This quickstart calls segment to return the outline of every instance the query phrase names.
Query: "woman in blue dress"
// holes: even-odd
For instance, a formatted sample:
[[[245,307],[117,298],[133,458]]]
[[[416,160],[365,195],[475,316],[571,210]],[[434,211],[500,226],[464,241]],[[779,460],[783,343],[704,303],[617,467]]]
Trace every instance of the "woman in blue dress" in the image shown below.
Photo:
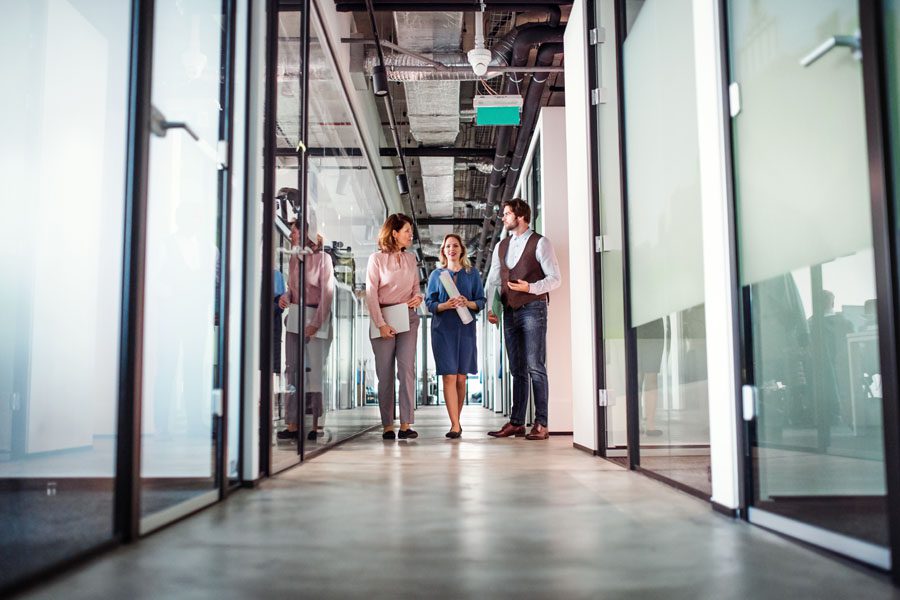
[[[478,373],[476,343],[476,323],[474,319],[467,324],[463,323],[456,309],[465,305],[473,315],[483,309],[486,301],[480,274],[469,262],[465,247],[460,236],[451,233],[445,236],[439,252],[441,267],[432,272],[429,279],[425,301],[431,314],[432,346],[437,372],[442,378],[445,402],[451,422],[451,429],[445,436],[452,439],[459,438],[462,432],[459,420],[465,399],[467,374]],[[440,280],[442,272],[448,272],[453,279],[460,294],[451,299]]]

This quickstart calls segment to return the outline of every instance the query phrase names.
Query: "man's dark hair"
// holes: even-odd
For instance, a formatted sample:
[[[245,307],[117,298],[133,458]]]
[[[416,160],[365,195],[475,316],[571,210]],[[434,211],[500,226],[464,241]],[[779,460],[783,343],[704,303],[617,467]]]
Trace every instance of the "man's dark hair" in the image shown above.
[[[528,204],[522,198],[514,198],[509,200],[504,201],[501,206],[501,213],[505,206],[510,208],[510,209],[516,217],[522,217],[526,223],[530,223],[531,214],[531,210]]]

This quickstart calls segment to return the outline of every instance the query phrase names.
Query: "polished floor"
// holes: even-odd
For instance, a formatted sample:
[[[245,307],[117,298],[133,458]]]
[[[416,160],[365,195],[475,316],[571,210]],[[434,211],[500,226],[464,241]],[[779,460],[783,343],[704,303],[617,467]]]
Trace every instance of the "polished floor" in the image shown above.
[[[502,421],[484,408],[470,407],[463,413],[463,439],[445,440],[446,423],[442,407],[426,407],[417,411],[418,440],[385,442],[376,431],[363,435],[277,477],[135,544],[109,553],[29,594],[36,598],[486,598],[737,598],[900,598],[884,576],[809,549],[764,530],[714,513],[706,502],[572,448],[571,437],[560,436],[544,442],[489,439],[484,433]]]

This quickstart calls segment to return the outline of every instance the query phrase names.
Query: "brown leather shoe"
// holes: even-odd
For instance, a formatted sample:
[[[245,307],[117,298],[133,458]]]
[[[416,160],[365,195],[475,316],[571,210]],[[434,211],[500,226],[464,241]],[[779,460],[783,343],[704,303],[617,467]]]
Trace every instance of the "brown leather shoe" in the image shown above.
[[[530,433],[529,433],[524,437],[528,440],[544,440],[548,439],[549,435],[549,431],[547,427],[542,425],[538,423],[535,423]]]
[[[500,429],[501,430],[488,432],[488,435],[497,438],[504,438],[513,436],[520,437],[525,436],[526,433],[524,425],[514,425],[508,422]]]

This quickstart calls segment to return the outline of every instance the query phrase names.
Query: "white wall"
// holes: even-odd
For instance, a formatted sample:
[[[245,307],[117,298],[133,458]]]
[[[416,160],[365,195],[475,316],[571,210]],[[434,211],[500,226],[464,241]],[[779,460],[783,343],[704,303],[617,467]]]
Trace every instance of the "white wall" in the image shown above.
[[[739,506],[738,448],[735,377],[737,366],[734,358],[733,309],[735,300],[731,286],[732,272],[730,260],[732,243],[728,236],[730,216],[727,193],[724,135],[725,121],[722,105],[722,67],[720,59],[719,19],[725,16],[718,13],[716,0],[693,0],[696,79],[703,248],[709,414],[712,482],[712,501],[730,509]]]
[[[563,281],[563,286],[568,288],[570,321],[577,330],[570,330],[571,386],[573,443],[597,451],[597,388],[595,368],[594,302],[600,300],[593,297],[594,286],[590,173],[590,134],[588,124],[589,97],[587,73],[587,54],[589,50],[586,40],[584,6],[583,0],[575,0],[564,35],[566,95],[565,121],[566,129],[566,170],[568,206],[568,275]]]
[[[540,133],[541,153],[541,197],[543,234],[552,242],[559,263],[562,285],[551,293],[548,311],[547,352],[547,369],[550,389],[548,427],[553,432],[571,432],[573,427],[572,380],[572,350],[570,340],[574,337],[573,324],[570,313],[570,291],[567,284],[570,280],[569,261],[569,228],[566,160],[567,152],[566,144],[565,107],[544,107],[541,112],[536,128]]]

